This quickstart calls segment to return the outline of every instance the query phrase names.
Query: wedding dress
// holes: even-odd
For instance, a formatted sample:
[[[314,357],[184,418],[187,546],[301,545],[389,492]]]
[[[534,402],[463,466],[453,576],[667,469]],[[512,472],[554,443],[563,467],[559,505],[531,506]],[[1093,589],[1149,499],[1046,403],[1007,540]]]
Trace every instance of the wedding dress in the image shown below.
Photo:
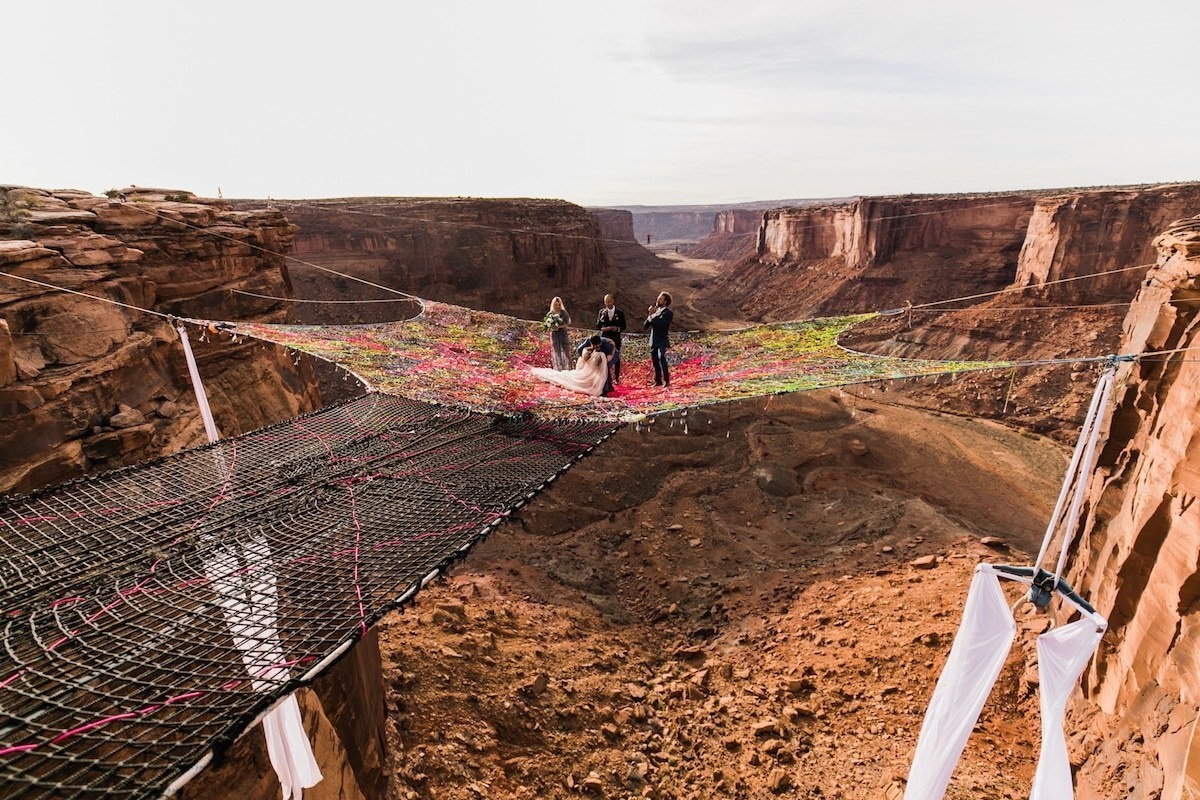
[[[601,396],[608,377],[608,361],[603,352],[597,351],[581,355],[574,369],[566,372],[549,368],[531,368],[532,375],[540,379],[561,386],[570,390],[594,396]]]

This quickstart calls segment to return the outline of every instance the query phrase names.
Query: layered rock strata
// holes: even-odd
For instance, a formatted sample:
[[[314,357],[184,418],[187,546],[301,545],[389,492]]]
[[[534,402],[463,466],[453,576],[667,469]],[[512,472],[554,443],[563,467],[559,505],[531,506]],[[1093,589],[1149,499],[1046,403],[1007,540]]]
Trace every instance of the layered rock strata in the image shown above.
[[[283,253],[290,245],[293,229],[279,211],[235,210],[179,192],[128,189],[125,202],[84,193],[0,186],[0,271],[16,277],[0,276],[0,491],[25,491],[205,442],[177,333],[163,317],[139,312],[140,308],[195,318],[285,320],[283,304],[231,293],[236,289],[274,297],[289,291]],[[279,349],[255,344],[207,344],[193,327],[193,344],[218,427],[227,436],[317,408],[320,396],[307,362],[296,363]]]
[[[774,209],[763,213],[754,254],[727,271],[711,291],[732,294],[750,314],[773,319],[900,307],[907,300],[917,304],[1011,288],[1056,286],[1046,297],[1060,303],[1096,302],[1100,299],[1125,299],[1135,291],[1141,275],[1129,266],[1154,262],[1150,241],[1171,221],[1200,211],[1200,184],[1189,183],[1107,189],[1046,191],[986,195],[879,197],[814,207]],[[1114,270],[1125,271],[1059,286],[1056,282]],[[716,231],[715,242],[728,234]]]
[[[711,232],[699,243],[688,249],[688,255],[698,258],[708,258],[729,261],[737,261],[753,255],[758,252],[760,244],[760,236],[763,229],[764,212],[760,210],[742,209],[729,209],[716,214]]]
[[[1071,282],[1054,285],[1050,295],[1057,303],[1093,303],[1096,298],[1127,298],[1137,291],[1145,272],[1130,268],[1135,265],[1153,265],[1157,259],[1153,238],[1175,221],[1200,211],[1200,183],[1166,185],[1150,188],[1099,190],[1037,199],[1027,226],[1013,283],[1014,287],[1043,286],[1066,280]],[[1069,281],[1082,275],[1099,275],[1084,281]]]
[[[632,212],[626,210],[614,209],[593,208],[589,210],[599,226],[602,239],[607,243],[611,241],[626,242],[635,242]]]
[[[569,306],[594,303],[592,286],[608,274],[609,266],[601,223],[584,208],[560,200],[501,200],[470,198],[358,198],[305,201],[278,201],[274,204],[298,227],[288,271],[299,299],[375,300],[396,299],[390,288],[427,298],[506,313],[525,318],[542,318],[552,295],[562,296]],[[352,311],[300,304],[297,313],[314,322],[362,322],[404,318],[411,309],[362,308]],[[374,288],[340,276],[335,272],[376,283]],[[236,207],[260,202],[238,201]],[[327,315],[341,313],[335,321]]]
[[[1111,623],[1084,681],[1085,695],[1074,704],[1069,725],[1072,760],[1078,766],[1078,799],[1091,800],[1116,796],[1178,800],[1200,796],[1200,509],[1194,501],[1200,496],[1200,360],[1194,356],[1200,345],[1200,216],[1174,225],[1155,241],[1159,261],[1146,277],[1124,322],[1121,351],[1141,356],[1121,370],[1107,437],[1091,482],[1081,536],[1075,545],[1070,579]]]

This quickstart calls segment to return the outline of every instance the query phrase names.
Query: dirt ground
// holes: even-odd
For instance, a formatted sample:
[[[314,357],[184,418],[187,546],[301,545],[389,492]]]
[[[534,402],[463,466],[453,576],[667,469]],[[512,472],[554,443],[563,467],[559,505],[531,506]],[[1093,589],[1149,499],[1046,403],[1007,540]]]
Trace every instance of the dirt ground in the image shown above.
[[[1029,563],[1066,464],[1067,452],[1050,440],[992,423],[879,403],[867,390],[857,395],[834,390],[701,410],[619,433],[485,542],[449,579],[428,586],[413,609],[389,617],[381,627],[396,797],[403,798],[730,797],[899,798],[928,699],[956,630],[972,569],[979,561]],[[1023,632],[971,739],[948,798],[1027,797],[1038,744],[1031,637],[1048,623],[1044,615],[1018,613]]]
[[[662,248],[655,246],[656,259],[645,258],[643,250],[639,257],[614,258],[619,270],[618,304],[625,308],[632,330],[638,330],[645,310],[663,290],[672,295],[672,307],[675,314],[674,330],[717,330],[742,327],[748,323],[740,317],[736,308],[726,308],[710,301],[702,302],[704,288],[720,273],[722,262],[710,259],[693,258],[677,252],[671,247]]]

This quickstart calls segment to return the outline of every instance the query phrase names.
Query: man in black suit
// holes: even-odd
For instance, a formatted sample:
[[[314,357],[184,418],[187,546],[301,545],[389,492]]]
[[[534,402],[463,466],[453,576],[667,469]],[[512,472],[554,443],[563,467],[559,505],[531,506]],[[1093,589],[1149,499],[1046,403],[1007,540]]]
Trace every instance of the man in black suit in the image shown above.
[[[615,306],[615,300],[613,294],[606,294],[603,301],[604,305],[599,312],[596,326],[602,336],[611,339],[617,351],[611,362],[611,381],[615,384],[620,383],[620,349],[622,345],[622,333],[626,328],[626,319],[623,311]]]
[[[643,327],[650,329],[649,347],[655,378],[654,384],[670,387],[670,374],[665,353],[670,344],[668,334],[673,315],[670,294],[662,291],[656,299],[656,304],[648,308]]]
[[[617,350],[613,342],[606,338],[596,334],[580,343],[576,349],[577,358],[582,357],[586,350],[600,350],[609,361],[610,365],[615,357]],[[601,396],[606,396],[613,391],[613,376],[610,368]]]

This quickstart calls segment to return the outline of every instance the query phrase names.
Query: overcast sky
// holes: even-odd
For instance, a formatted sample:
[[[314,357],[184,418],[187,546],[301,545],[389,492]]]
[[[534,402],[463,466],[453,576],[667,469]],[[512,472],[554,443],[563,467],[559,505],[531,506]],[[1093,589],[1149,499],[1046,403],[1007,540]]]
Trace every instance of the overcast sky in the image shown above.
[[[4,5],[4,91],[0,106],[0,183],[102,191],[131,184],[186,189],[205,196],[299,198],[370,195],[556,197],[587,205],[711,203],[883,193],[980,191],[1200,179],[1200,61],[1193,41],[1200,26],[1199,0],[1007,0],[1001,3],[870,0],[712,0],[438,0],[434,2],[226,2],[28,0]]]

